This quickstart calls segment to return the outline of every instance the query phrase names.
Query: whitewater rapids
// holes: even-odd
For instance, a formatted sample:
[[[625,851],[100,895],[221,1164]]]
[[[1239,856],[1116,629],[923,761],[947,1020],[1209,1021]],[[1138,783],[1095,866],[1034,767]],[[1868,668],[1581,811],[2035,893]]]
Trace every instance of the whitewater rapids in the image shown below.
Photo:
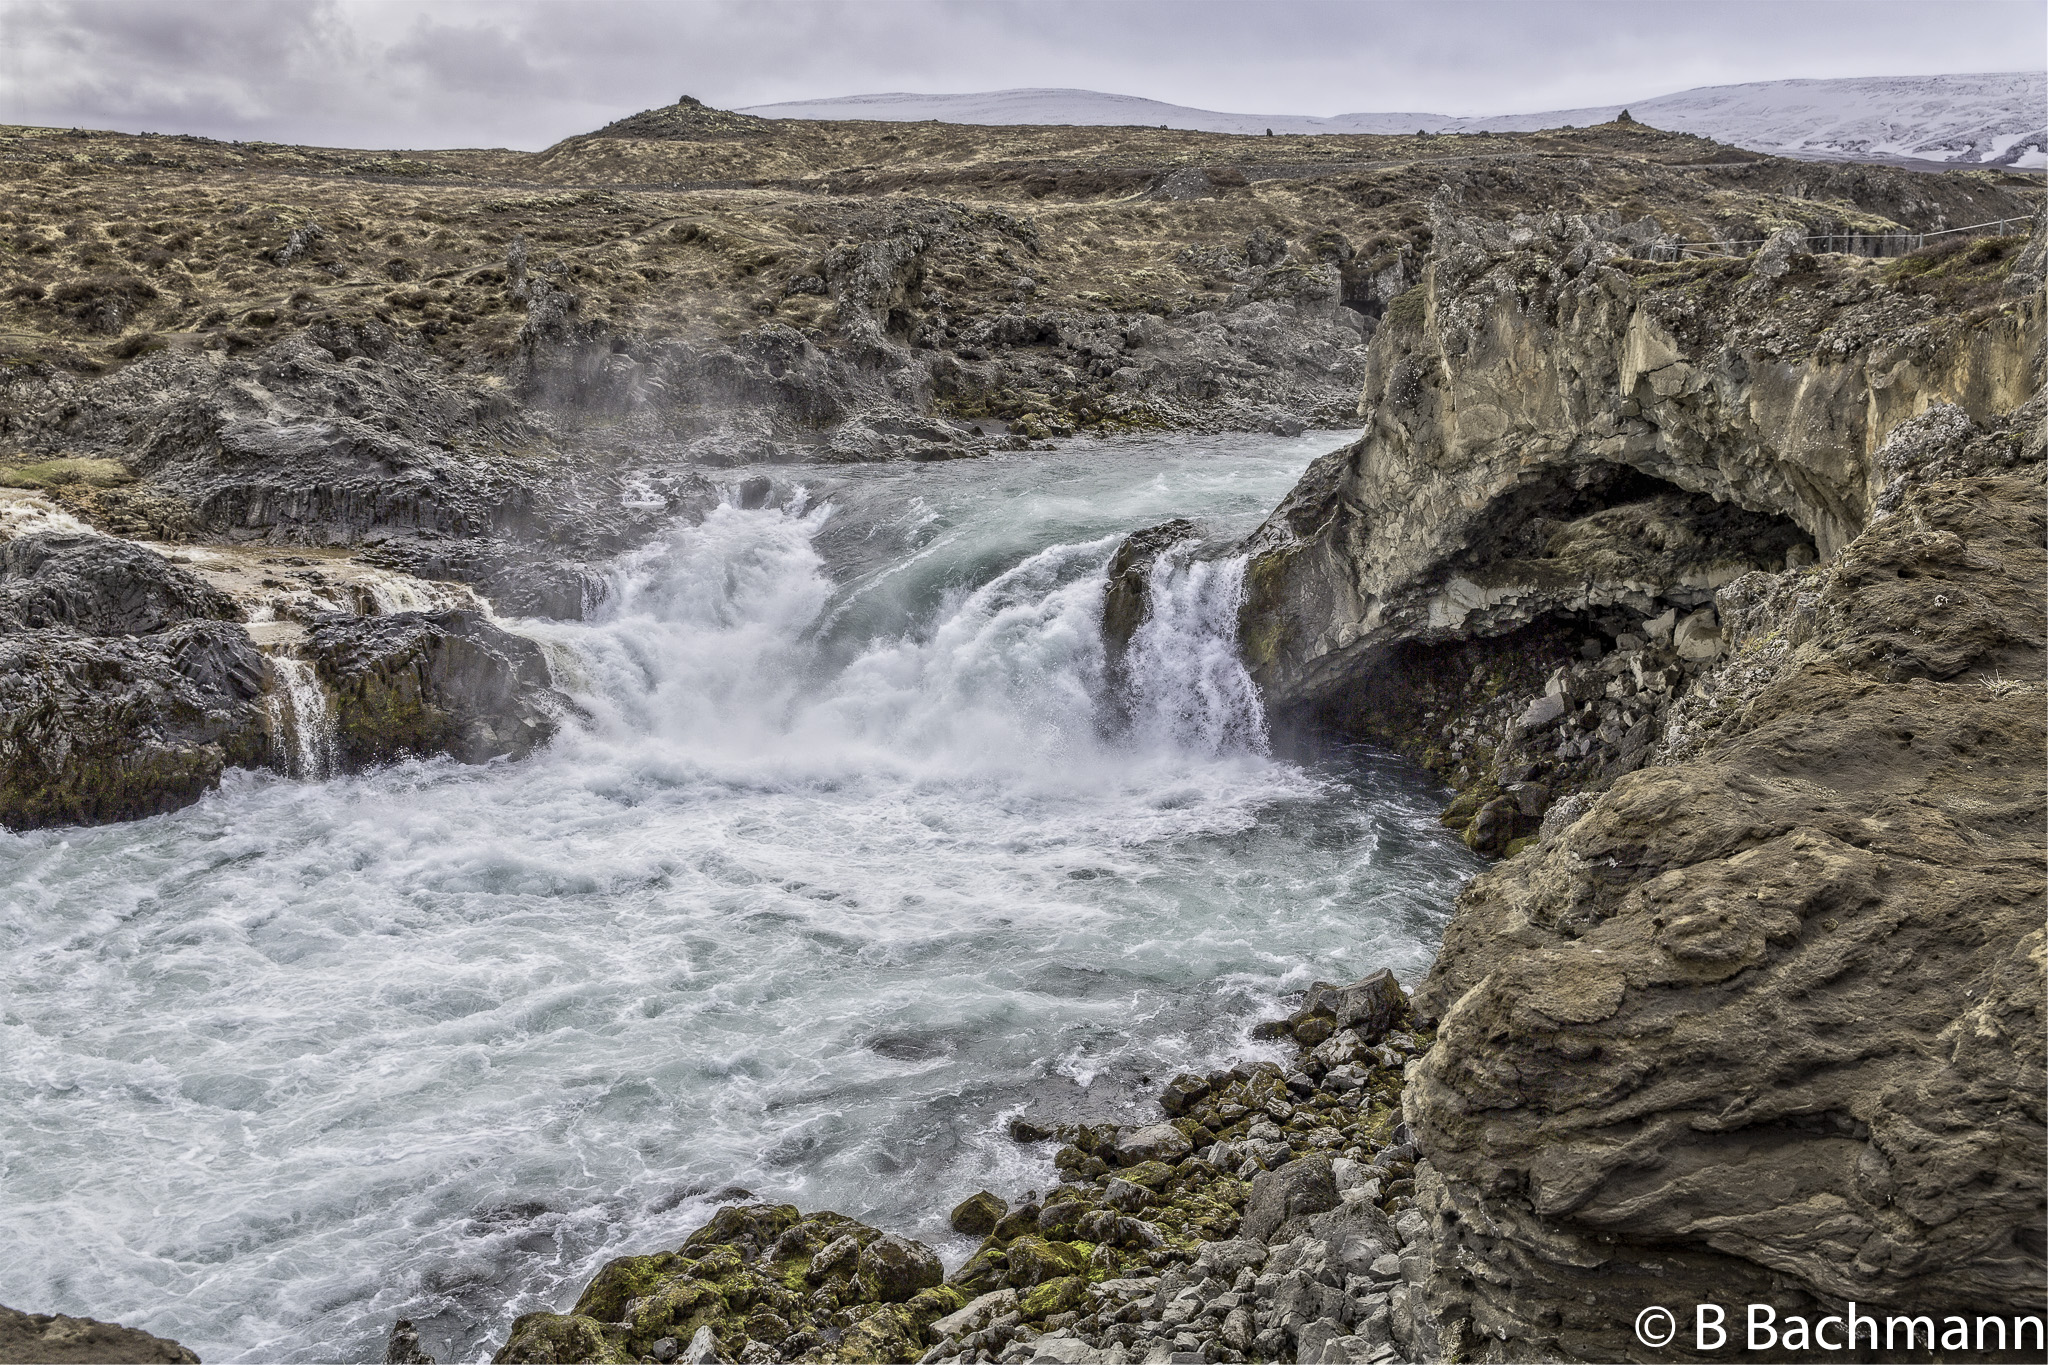
[[[1366,754],[1276,759],[1234,645],[1242,563],[1169,555],[1154,574],[1155,610],[1126,659],[1127,696],[1110,699],[1099,619],[1107,560],[1126,531],[1188,513],[1219,536],[1247,531],[1334,435],[1301,438],[1142,438],[944,465],[784,471],[782,507],[719,510],[618,562],[604,612],[588,623],[524,622],[585,714],[535,759],[471,768],[436,760],[323,782],[241,773],[192,809],[130,825],[0,835],[0,1086],[0,1280],[13,1307],[113,1319],[181,1340],[210,1361],[376,1359],[392,1319],[411,1316],[441,1360],[483,1358],[519,1312],[564,1307],[608,1256],[675,1245],[730,1188],[862,1218],[956,1251],[943,1224],[947,1205],[982,1185],[1009,1194],[1050,1183],[1049,1151],[1010,1144],[1002,1120],[1023,1107],[1120,1115],[1153,1078],[1251,1053],[1243,1029],[1288,990],[1389,964],[1412,982],[1426,965],[1470,858],[1433,824],[1437,791],[1410,769]]]

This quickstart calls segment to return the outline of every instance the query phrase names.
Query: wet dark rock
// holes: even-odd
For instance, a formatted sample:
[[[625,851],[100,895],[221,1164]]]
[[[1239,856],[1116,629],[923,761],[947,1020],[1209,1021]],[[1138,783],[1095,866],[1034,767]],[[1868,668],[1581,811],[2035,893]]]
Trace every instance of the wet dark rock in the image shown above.
[[[772,494],[773,486],[772,481],[765,476],[754,476],[742,481],[738,488],[736,501],[738,506],[744,510],[758,509],[767,505]]]
[[[198,1365],[199,1356],[177,1343],[136,1329],[90,1319],[62,1315],[30,1314],[0,1305],[0,1365]]]
[[[1173,1078],[1161,1092],[1161,1106],[1170,1117],[1179,1117],[1208,1094],[1210,1089],[1208,1082],[1200,1076],[1189,1074],[1181,1074]]]
[[[1198,535],[1193,522],[1178,518],[1131,534],[1119,545],[1109,568],[1103,611],[1104,642],[1112,657],[1120,659],[1146,614],[1149,577],[1156,559],[1169,548]]]
[[[423,1350],[414,1322],[401,1318],[395,1324],[388,1338],[384,1358],[384,1365],[437,1365],[435,1358]]]
[[[1263,1173],[1253,1179],[1251,1195],[1243,1216],[1242,1233],[1247,1239],[1265,1242],[1291,1220],[1333,1208],[1341,1203],[1330,1162],[1322,1157],[1302,1157],[1275,1170]]]
[[[538,644],[500,629],[473,611],[452,610],[434,613],[409,612],[380,617],[322,616],[310,632],[306,653],[334,699],[338,756],[351,769],[387,762],[403,757],[446,754],[469,763],[526,755],[553,735],[561,700],[552,691],[546,663]]]
[[[992,1232],[1008,1211],[1007,1202],[984,1189],[953,1208],[949,1221],[952,1230],[966,1235],[984,1237]]]
[[[1286,1022],[1294,1038],[1303,1045],[1314,1049],[1340,1030],[1352,1031],[1368,1044],[1406,1019],[1409,1007],[1407,997],[1390,971],[1382,969],[1348,985],[1340,986],[1319,982],[1312,984],[1301,1005]]]
[[[0,542],[0,623],[10,619],[27,629],[60,628],[94,636],[149,635],[189,620],[239,620],[242,612],[230,597],[146,547],[113,537],[92,535],[32,534]]]
[[[144,637],[93,637],[56,629],[0,632],[0,823],[18,829],[67,824],[97,824],[158,814],[188,805],[216,786],[225,766],[260,766],[269,755],[257,701],[266,669],[241,627],[228,622],[187,621]]]
[[[1021,1144],[1028,1144],[1046,1140],[1056,1136],[1056,1130],[1034,1122],[1021,1115],[1012,1115],[1007,1123],[1006,1130],[1011,1140]]]

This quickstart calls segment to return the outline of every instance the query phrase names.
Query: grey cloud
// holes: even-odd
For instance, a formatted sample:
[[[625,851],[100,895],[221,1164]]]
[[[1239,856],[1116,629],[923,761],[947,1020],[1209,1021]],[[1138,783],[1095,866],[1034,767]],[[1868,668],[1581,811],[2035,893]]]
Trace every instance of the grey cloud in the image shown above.
[[[1020,86],[1079,86],[1222,110],[1317,114],[1402,109],[1473,115],[1623,102],[1704,84],[1787,78],[2011,69],[2017,53],[2040,52],[2048,26],[2037,0],[1642,4],[1582,0],[1376,4],[1314,0],[1266,3],[963,3],[947,0],[636,3],[629,0],[414,0],[0,0],[0,116],[11,122],[110,127],[361,146],[540,145],[688,92],[725,107],[887,90],[968,91]]]

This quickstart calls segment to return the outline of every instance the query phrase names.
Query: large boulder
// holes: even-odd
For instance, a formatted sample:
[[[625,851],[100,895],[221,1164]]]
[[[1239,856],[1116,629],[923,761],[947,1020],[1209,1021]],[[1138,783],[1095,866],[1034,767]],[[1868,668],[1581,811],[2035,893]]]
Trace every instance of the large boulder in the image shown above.
[[[1303,1157],[1286,1163],[1275,1170],[1262,1172],[1255,1176],[1240,1230],[1242,1238],[1267,1242],[1290,1221],[1337,1207],[1341,1202],[1330,1160],[1323,1157]]]
[[[337,756],[346,768],[360,768],[408,756],[447,754],[469,763],[526,755],[553,735],[559,698],[551,691],[549,670],[540,647],[465,609],[429,613],[409,612],[373,617],[333,615],[320,618],[310,631],[307,652],[335,707]]]
[[[1342,1030],[1354,1030],[1364,1042],[1371,1043],[1407,1019],[1409,1000],[1389,969],[1382,968],[1347,986],[1318,982],[1311,986],[1299,1008],[1288,1018],[1289,1028],[1296,1040],[1312,1048]]]
[[[1115,1140],[1114,1151],[1119,1164],[1126,1167],[1135,1167],[1151,1161],[1169,1165],[1179,1162],[1193,1150],[1193,1144],[1178,1128],[1170,1124],[1159,1124],[1121,1131]]]

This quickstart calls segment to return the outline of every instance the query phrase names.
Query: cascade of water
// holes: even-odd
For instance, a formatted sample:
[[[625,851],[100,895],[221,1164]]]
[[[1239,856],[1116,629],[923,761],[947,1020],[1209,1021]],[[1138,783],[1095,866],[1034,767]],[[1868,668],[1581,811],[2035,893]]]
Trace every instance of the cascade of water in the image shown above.
[[[1261,756],[1256,702],[1233,657],[1241,565],[1174,561],[1154,577],[1155,615],[1118,671],[1133,727],[1113,727],[1100,619],[1105,566],[1126,530],[1190,508],[1224,530],[1250,530],[1316,452],[1312,442],[1172,438],[1115,449],[810,473],[837,510],[721,508],[615,565],[592,619],[507,622],[540,642],[585,717],[520,764],[409,763],[318,784],[236,772],[195,806],[127,826],[0,834],[0,973],[12,991],[0,1022],[1,1282],[36,1307],[126,1321],[184,1341],[209,1359],[326,1360],[375,1356],[394,1316],[417,1319],[443,1360],[487,1357],[521,1311],[566,1306],[608,1258],[677,1243],[716,1210],[704,1193],[734,1185],[933,1240],[960,1189],[1042,1186],[1044,1154],[1003,1137],[1001,1116],[1017,1104],[1084,1101],[1105,1116],[1152,1093],[1137,1077],[1222,1065],[1286,989],[1388,965],[1418,974],[1470,859],[1435,823],[1436,788],[1381,766],[1311,769]],[[333,772],[334,719],[307,658],[277,642],[268,706],[282,766],[304,777]]]
[[[1266,734],[1256,689],[1236,657],[1236,614],[1242,591],[1242,561],[1163,560],[1153,573],[1153,612],[1133,643],[1128,674],[1135,723],[1117,745],[1105,746],[1098,732],[1108,684],[1100,622],[1105,570],[1117,536],[1052,545],[969,591],[951,593],[919,629],[869,640],[840,668],[818,646],[833,588],[813,542],[831,515],[827,504],[809,512],[718,508],[709,518],[620,566],[600,620],[550,637],[581,655],[598,740],[685,753],[692,764],[744,761],[815,774],[848,767],[951,776],[1023,772],[1063,777],[1128,763],[1133,745],[1158,755],[1263,754]]]
[[[278,651],[267,655],[275,679],[265,701],[272,741],[284,756],[290,775],[302,779],[324,778],[334,772],[336,724],[328,696],[309,661]]]
[[[1189,545],[1160,555],[1152,567],[1148,583],[1149,612],[1131,642],[1126,667],[1133,734],[1206,754],[1266,753],[1268,738],[1262,703],[1238,653],[1238,615],[1243,596],[1244,557],[1198,562]]]
[[[367,615],[390,615],[402,612],[432,612],[450,609],[475,610],[487,616],[493,615],[489,603],[466,585],[425,580],[376,568],[365,568],[356,584]]]

